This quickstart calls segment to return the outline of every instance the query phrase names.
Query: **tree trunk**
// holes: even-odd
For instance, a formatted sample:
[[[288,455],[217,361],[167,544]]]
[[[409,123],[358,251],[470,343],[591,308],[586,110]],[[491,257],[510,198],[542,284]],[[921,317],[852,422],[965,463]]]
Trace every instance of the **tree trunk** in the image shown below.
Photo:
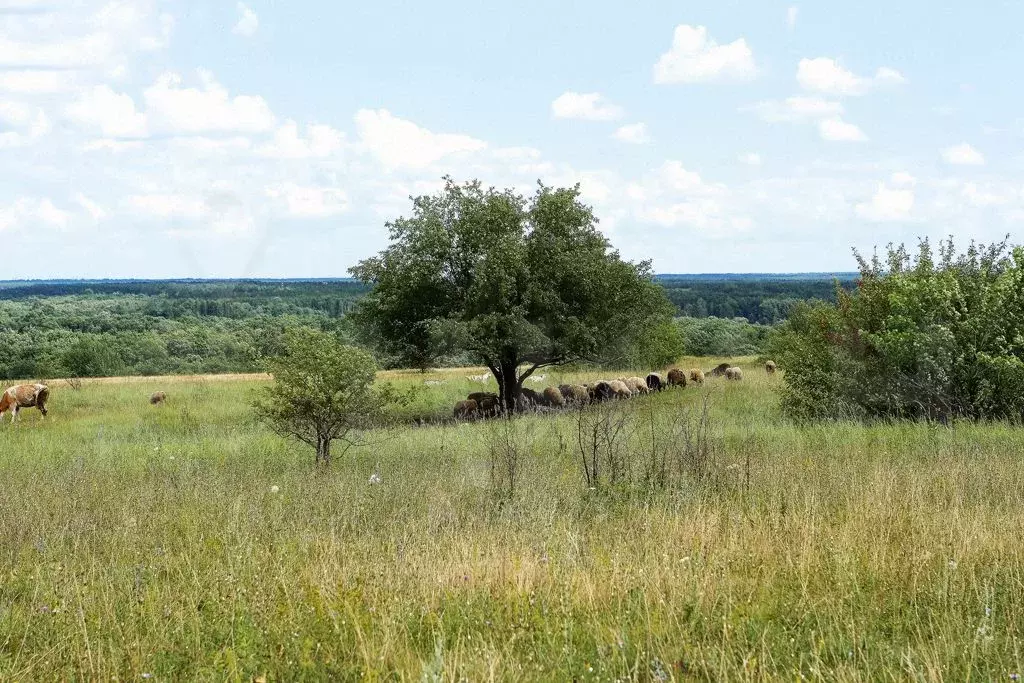
[[[499,386],[499,391],[500,399],[504,406],[507,413],[511,414],[517,410],[518,406],[518,400],[521,392],[521,388],[517,377],[518,363],[514,361],[509,361],[499,364],[498,369],[500,374],[497,378]]]
[[[316,459],[317,463],[323,463],[325,466],[330,464],[331,454],[331,438],[324,436],[318,436],[316,451]]]

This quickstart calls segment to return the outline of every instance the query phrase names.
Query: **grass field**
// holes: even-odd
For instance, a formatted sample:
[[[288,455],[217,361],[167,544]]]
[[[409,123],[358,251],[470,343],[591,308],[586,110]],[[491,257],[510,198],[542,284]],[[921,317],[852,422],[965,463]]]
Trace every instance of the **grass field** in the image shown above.
[[[1024,669],[1024,430],[1000,424],[939,427],[916,424],[795,426],[779,416],[772,378],[749,361],[741,384],[709,379],[707,386],[640,398],[591,415],[569,412],[481,424],[396,428],[369,435],[372,444],[338,457],[329,471],[316,470],[310,449],[275,438],[252,422],[247,405],[255,381],[108,381],[72,388],[55,383],[49,419],[25,410],[21,425],[0,424],[0,679],[5,680],[673,680],[1009,680]],[[580,421],[615,420],[623,415],[620,483],[586,486],[577,445]],[[682,415],[693,415],[708,397],[711,453],[701,466],[682,466],[660,486],[648,476],[659,455],[671,452]],[[447,416],[454,400],[483,385],[466,380],[467,370],[432,374],[392,373],[398,386],[424,386],[409,410]],[[513,451],[518,457],[514,493],[490,464]],[[167,389],[169,404],[152,408],[146,398],[154,390]],[[378,470],[382,484],[367,483]]]

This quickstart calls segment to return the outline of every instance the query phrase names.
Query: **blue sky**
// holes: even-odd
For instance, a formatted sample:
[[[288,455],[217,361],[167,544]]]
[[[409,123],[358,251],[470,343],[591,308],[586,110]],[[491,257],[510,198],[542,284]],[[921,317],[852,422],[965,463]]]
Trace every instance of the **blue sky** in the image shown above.
[[[579,183],[614,245],[631,259],[652,259],[658,272],[780,272],[852,269],[851,249],[953,234],[960,243],[1016,236],[1024,217],[1024,122],[1018,72],[1024,56],[1021,3],[916,2],[647,2],[636,8],[610,2],[398,3],[147,0],[0,0],[0,239],[6,255],[0,279],[56,277],[344,277],[349,266],[386,245],[385,222],[409,210],[408,195],[436,191],[444,174],[530,192],[538,179],[552,185]]]

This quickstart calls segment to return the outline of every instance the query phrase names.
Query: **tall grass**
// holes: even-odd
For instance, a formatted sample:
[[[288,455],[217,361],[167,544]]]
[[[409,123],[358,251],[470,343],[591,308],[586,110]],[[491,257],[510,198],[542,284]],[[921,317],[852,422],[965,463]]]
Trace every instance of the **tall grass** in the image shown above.
[[[795,680],[1004,680],[1023,670],[1020,638],[1024,619],[1024,465],[1024,431],[1001,424],[936,427],[921,424],[793,426],[779,418],[770,378],[751,364],[740,384],[710,379],[706,388],[664,393],[620,405],[634,425],[625,453],[642,472],[653,442],[644,425],[661,429],[708,397],[715,479],[683,474],[666,486],[648,486],[640,475],[627,487],[588,488],[574,443],[579,418],[572,412],[524,417],[513,427],[450,424],[389,430],[324,471],[313,468],[311,452],[256,428],[247,408],[251,382],[185,383],[168,388],[169,404],[153,408],[145,399],[160,386],[143,383],[55,387],[50,419],[26,412],[20,426],[0,425],[0,679],[184,680],[410,679],[423,680]],[[439,417],[474,384],[458,373],[399,376],[396,383],[425,386],[416,403]],[[496,491],[492,459],[501,443],[516,445],[515,492]]]

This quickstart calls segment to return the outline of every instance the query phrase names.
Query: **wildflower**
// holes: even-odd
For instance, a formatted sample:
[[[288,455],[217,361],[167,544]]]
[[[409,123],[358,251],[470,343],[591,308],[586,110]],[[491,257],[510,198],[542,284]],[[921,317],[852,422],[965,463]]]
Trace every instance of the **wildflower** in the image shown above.
[[[382,483],[382,478],[380,474],[375,471],[369,478],[369,485],[378,485]]]
[[[948,565],[951,570],[955,570],[957,568],[958,564],[955,560],[951,559],[950,561],[949,559]]]
[[[986,617],[990,617],[992,612],[991,607],[985,607],[985,615]]]
[[[148,679],[152,678],[153,674],[151,673],[145,672],[140,675],[144,679]]]
[[[1010,673],[1009,677],[1011,681],[1019,681],[1021,676],[1017,673]]]
[[[281,488],[277,485],[272,485],[270,488],[270,492],[275,494],[279,492]]]

